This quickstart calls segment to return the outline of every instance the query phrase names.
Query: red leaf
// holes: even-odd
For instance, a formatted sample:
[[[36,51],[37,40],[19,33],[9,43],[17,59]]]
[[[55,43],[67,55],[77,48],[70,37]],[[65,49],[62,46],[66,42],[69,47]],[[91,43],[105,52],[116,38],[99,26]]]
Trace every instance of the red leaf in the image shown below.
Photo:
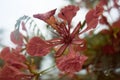
[[[27,47],[27,49],[26,49],[29,55],[30,54],[32,56],[44,56],[50,52],[50,50],[53,46],[47,42],[43,40],[38,37],[34,37],[28,42]]]
[[[22,79],[26,80],[31,80],[32,75],[30,73],[29,75],[26,73],[22,72],[22,70],[20,70],[12,66],[6,64],[2,69],[0,72],[0,80],[22,80]],[[28,75],[28,76],[27,77],[27,75]],[[28,79],[28,78],[29,78],[30,79]]]
[[[72,19],[76,14],[79,9],[80,8],[72,5],[70,5],[65,7],[60,11],[60,13],[58,15],[59,17],[68,22],[68,24],[70,24]]]
[[[9,55],[10,57],[11,52],[9,47],[4,47],[6,48],[3,48],[0,54],[0,58],[6,61],[8,61]]]
[[[94,17],[93,13],[94,15],[94,9],[91,10],[87,13],[85,19],[86,17],[86,22],[88,23],[92,22],[91,21]]]
[[[2,69],[0,73],[0,79],[5,80],[11,80],[9,79],[13,80],[17,80],[15,78],[16,73],[20,72],[19,71],[19,70],[9,65],[5,65]]]
[[[87,30],[90,29],[95,28],[96,27],[98,23],[98,19],[99,17],[103,12],[103,7],[99,5],[97,5],[96,8],[89,11],[86,16],[86,21],[88,28],[87,26]]]
[[[89,29],[94,28],[95,28],[98,22],[98,17],[96,17],[93,15],[95,11],[96,10],[91,10],[87,13],[86,18],[86,22]]]
[[[82,66],[87,58],[86,56],[82,55],[79,54],[79,52],[75,52],[72,47],[71,49],[70,47],[69,53],[66,55],[56,58],[56,64],[59,69],[60,70],[66,73],[72,73],[80,71],[82,68]]]
[[[24,72],[24,71],[28,69],[27,65],[25,64],[26,60],[25,56],[19,53],[18,51],[16,52],[17,51],[13,49],[9,50],[11,49],[8,47],[5,48],[4,47],[0,54],[0,58],[5,62],[4,66],[0,69],[0,80],[20,80],[24,78],[26,80],[30,80],[30,79],[32,75],[31,74],[28,76],[24,76],[28,74]],[[27,78],[30,77],[29,79]]]
[[[98,19],[97,18],[93,19],[88,25],[87,28],[88,30],[96,28],[96,27],[98,23]]]
[[[55,14],[56,9],[55,9],[53,10],[52,10],[48,12],[41,14],[36,14],[32,16],[36,18],[37,18],[46,22],[46,20],[47,20]]]
[[[4,48],[3,48],[2,52],[1,50],[0,58],[4,60],[6,63],[18,68],[27,68],[27,67],[24,63],[26,60],[25,56],[19,53],[19,52],[12,49],[10,51],[10,48],[8,47]],[[16,65],[18,66],[15,66]]]
[[[93,15],[98,18],[101,14],[102,15],[104,9],[103,8],[101,5],[97,5],[96,7]]]
[[[39,19],[42,20],[48,24],[57,31],[59,32],[58,25],[58,21],[56,20],[54,16],[56,9],[55,9],[53,10],[52,10],[48,12],[41,14],[37,14],[33,15],[34,17]]]
[[[18,31],[20,30],[15,30],[12,32],[11,33],[10,37],[12,42],[20,46],[24,45],[23,44],[23,37],[24,39],[23,35]]]

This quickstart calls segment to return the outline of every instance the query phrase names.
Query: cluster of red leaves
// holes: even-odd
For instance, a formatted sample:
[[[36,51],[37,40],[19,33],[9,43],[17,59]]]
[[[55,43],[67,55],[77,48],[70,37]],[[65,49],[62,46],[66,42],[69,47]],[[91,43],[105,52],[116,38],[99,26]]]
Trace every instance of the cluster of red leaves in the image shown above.
[[[72,48],[74,47],[69,47],[74,45],[80,48],[82,48],[86,46],[81,47],[80,45],[84,45],[85,43],[85,41],[79,38],[79,32],[81,25],[81,23],[78,23],[78,24],[75,29],[74,29],[72,33],[70,33],[71,25],[72,18],[76,15],[76,12],[80,9],[77,7],[72,5],[68,5],[70,6],[67,6],[61,10],[61,12],[57,15],[62,19],[64,20],[60,22],[57,21],[57,20],[54,16],[56,9],[55,9],[44,14],[38,14],[34,15],[34,17],[40,19],[44,21],[50,25],[51,25],[51,27],[55,29],[59,35],[59,37],[51,40],[45,41],[38,37],[34,37],[28,42],[27,46],[27,50],[28,54],[29,54],[33,56],[43,56],[49,53],[52,47],[53,48],[57,47],[60,48],[56,51],[55,56],[56,60],[56,64],[61,71],[73,73],[79,71],[81,69],[82,65],[87,58],[86,56],[80,56],[80,55],[79,51],[76,51]],[[71,64],[73,66],[66,68],[68,67],[63,67],[62,68],[61,63],[63,66]],[[68,53],[64,54],[62,53],[64,53],[66,49],[71,50],[72,51],[68,51]],[[70,55],[75,56],[73,57],[69,56]],[[61,60],[58,60],[58,58],[61,58]],[[75,66],[77,66],[78,69],[77,70]],[[63,58],[66,56],[67,56],[69,57]],[[64,63],[69,62],[66,64]],[[67,24],[68,26],[68,27],[66,26]],[[71,61],[72,59],[72,63]]]
[[[82,68],[82,64],[83,66],[84,62],[87,58],[87,57],[81,54],[78,53],[80,52],[76,52],[71,48],[71,50],[69,50],[69,54],[67,55],[63,55],[60,57],[56,59],[57,66],[61,71],[69,73],[72,73],[80,71]],[[73,46],[69,46],[71,47]]]
[[[21,79],[29,80],[33,77],[31,76],[33,75],[27,74],[27,69],[28,69],[27,65],[25,65],[26,60],[25,56],[21,54],[17,51],[13,49],[11,51],[9,47],[7,47],[3,49],[0,54],[0,60],[1,58],[4,62],[4,65],[3,66],[0,70],[0,79],[3,80],[23,80]]]
[[[61,21],[58,21],[56,17],[54,16],[56,9],[50,11],[43,14],[35,14],[34,17],[39,19],[42,20],[48,24],[54,29],[55,29],[59,36],[58,38],[55,38],[51,40],[42,40],[42,39],[38,37],[34,37],[30,40],[29,41],[27,45],[27,50],[28,54],[32,55],[33,56],[43,56],[49,53],[52,48],[56,48],[57,46],[56,54],[55,52],[56,63],[57,67],[62,71],[68,73],[72,73],[80,71],[82,68],[82,66],[87,58],[86,56],[81,53],[81,49],[82,50],[86,48],[86,41],[83,39],[82,39],[79,37],[81,33],[86,31],[90,29],[92,29],[96,27],[98,23],[98,19],[101,14],[102,14],[103,10],[103,8],[102,7],[98,5],[96,8],[96,9],[91,10],[87,13],[86,18],[87,26],[88,26],[85,30],[81,31],[81,29],[84,25],[80,24],[82,23],[80,21],[72,32],[71,31],[71,22],[73,18],[76,14],[79,9],[77,6],[70,5],[63,8],[58,15],[58,17],[62,19]],[[98,8],[100,9],[97,9]]]

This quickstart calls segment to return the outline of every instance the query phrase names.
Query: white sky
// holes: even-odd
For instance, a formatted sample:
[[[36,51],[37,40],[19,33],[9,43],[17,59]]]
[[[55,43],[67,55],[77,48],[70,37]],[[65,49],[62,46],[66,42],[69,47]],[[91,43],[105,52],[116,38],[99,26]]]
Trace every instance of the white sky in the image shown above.
[[[16,22],[16,20],[20,17],[24,15],[32,16],[33,14],[45,12],[55,8],[59,8],[66,4],[66,1],[62,0],[50,0],[52,1],[48,0],[0,0],[0,12],[1,10],[0,15],[0,27],[10,27],[12,28]]]

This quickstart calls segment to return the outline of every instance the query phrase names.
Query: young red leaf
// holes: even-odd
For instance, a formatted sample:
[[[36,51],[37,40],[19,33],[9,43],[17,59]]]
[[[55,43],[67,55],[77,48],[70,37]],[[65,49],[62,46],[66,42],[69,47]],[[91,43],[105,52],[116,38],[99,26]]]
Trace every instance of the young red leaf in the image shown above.
[[[5,65],[0,72],[0,80],[17,80],[15,78],[15,74],[19,72],[17,68],[16,70],[14,67],[7,65]]]
[[[6,64],[6,65],[5,64],[1,71],[0,71],[0,80],[31,80],[32,77],[32,75],[30,74],[29,75],[28,74],[21,71],[20,70],[12,66]],[[28,75],[28,76],[27,76]]]
[[[12,42],[20,46],[24,45],[23,44],[23,40],[24,36],[18,31],[20,30],[15,30],[12,32],[11,33],[10,37]]]
[[[39,19],[42,20],[48,24],[57,31],[59,32],[58,25],[59,24],[57,20],[56,20],[54,16],[56,9],[52,10],[48,12],[41,14],[37,14],[33,15],[34,17]]]
[[[96,28],[97,24],[98,24],[98,20],[99,16],[103,13],[103,8],[100,4],[96,6],[96,8],[91,10],[87,13],[86,18],[87,27],[85,31],[88,30],[93,29],[91,28]]]
[[[11,52],[9,47],[4,47],[6,48],[3,48],[0,54],[0,58],[6,61],[7,61],[9,56],[10,56]]]
[[[61,10],[59,14],[58,15],[59,17],[68,22],[68,24],[70,24],[72,19],[76,14],[79,9],[80,8],[73,5],[68,5],[70,6],[67,6],[62,9]]]
[[[91,10],[87,13],[86,18],[87,27],[88,29],[95,28],[97,26],[98,22],[98,17],[96,17],[93,15],[95,11],[96,10],[91,9],[93,10]]]
[[[86,56],[82,55],[81,56],[79,52],[75,52],[72,47],[71,47],[68,54],[65,55],[60,57],[56,58],[56,64],[58,68],[59,69],[64,72],[67,73],[73,74],[72,73],[80,71],[82,68],[82,66],[87,58]]]
[[[98,4],[94,10],[95,10],[93,15],[95,15],[93,16],[97,18],[101,15],[102,15],[104,9],[102,5]]]
[[[52,48],[52,45],[47,42],[43,40],[38,37],[34,37],[31,39],[30,40],[27,45],[27,49],[26,49],[29,55],[30,54],[32,56],[44,56],[49,53],[51,48]]]
[[[6,63],[13,66],[17,68],[27,68],[27,67],[24,63],[26,60],[25,56],[19,53],[19,52],[12,49],[10,51],[10,48],[8,47],[4,48],[3,48],[2,52],[1,50],[0,58],[6,62],[4,63]]]
[[[46,22],[49,18],[50,20],[50,16],[51,18],[55,13],[56,9],[55,9],[53,10],[52,10],[48,12],[41,14],[36,14],[32,16],[36,18],[37,18]]]

